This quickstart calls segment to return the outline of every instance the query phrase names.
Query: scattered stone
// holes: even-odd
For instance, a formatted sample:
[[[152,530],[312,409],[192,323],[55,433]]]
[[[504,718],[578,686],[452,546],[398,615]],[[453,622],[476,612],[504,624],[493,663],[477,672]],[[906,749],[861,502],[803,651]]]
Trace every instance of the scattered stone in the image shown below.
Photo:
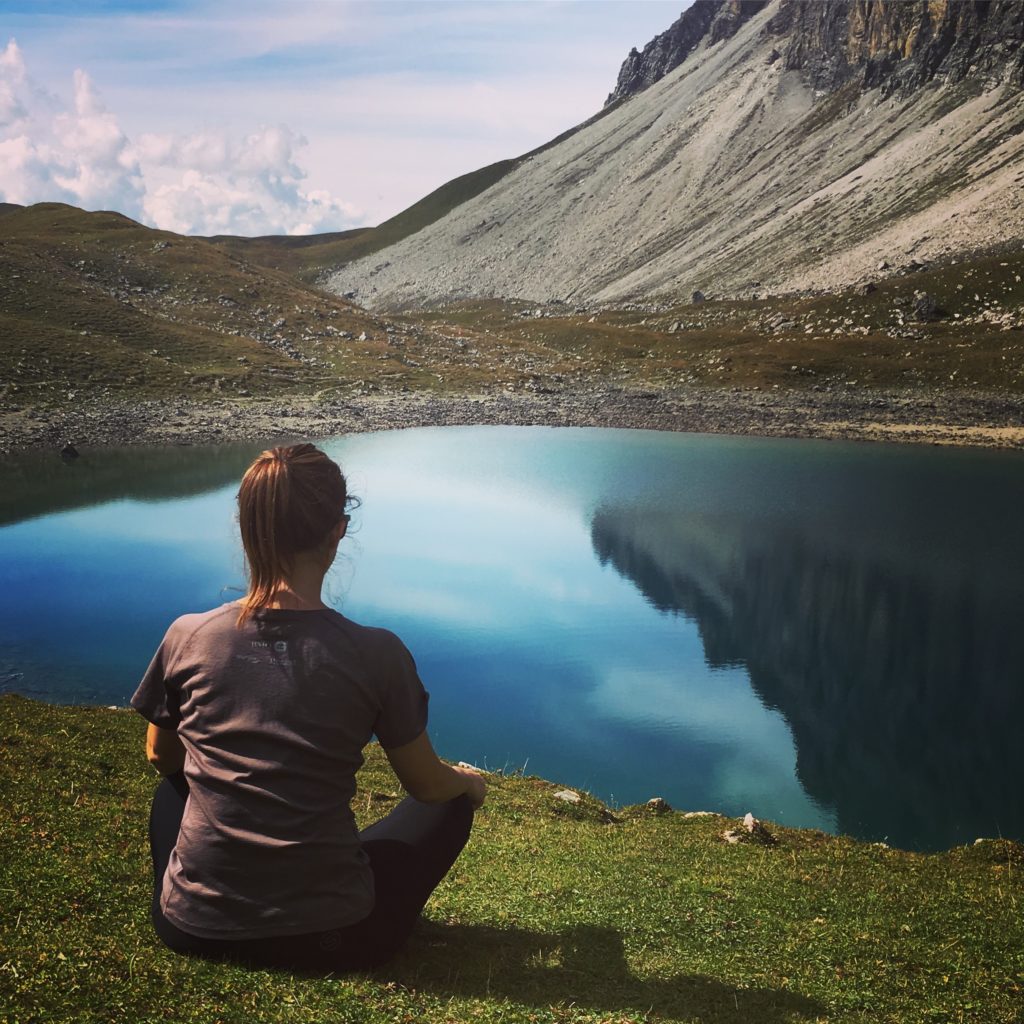
[[[877,271],[885,271],[890,269],[890,264],[885,260],[881,260],[877,266]]]
[[[717,817],[719,816],[717,812],[705,811],[689,811],[691,812],[686,812],[681,816],[685,819],[691,819],[707,817]]]
[[[67,460],[73,460],[79,458],[79,453],[76,447],[71,442],[67,442],[62,448],[60,452],[61,457]]]
[[[563,789],[553,794],[554,798],[570,804],[578,804],[581,802],[581,798],[579,794],[571,790]]]
[[[730,829],[725,831],[722,836],[723,840],[731,844],[735,844],[743,842],[755,842],[765,845],[774,845],[778,842],[775,837],[752,813],[748,812],[743,819],[743,827],[739,829]]]
[[[703,292],[698,290],[693,292],[692,297],[692,304],[699,304],[705,302],[706,298]]]
[[[877,291],[877,285],[872,282],[867,282],[861,286],[858,291],[861,296],[867,296]]]
[[[368,334],[364,331],[359,334],[357,341],[364,342],[368,340]]]
[[[667,801],[660,797],[653,797],[647,801],[646,806],[650,811],[660,815],[672,811],[671,805]]]
[[[681,329],[681,322],[675,321],[669,326],[668,331],[670,333],[674,333]]]
[[[789,318],[783,314],[779,313],[772,317],[767,322],[767,327],[774,332],[794,329],[797,326],[795,321]]]

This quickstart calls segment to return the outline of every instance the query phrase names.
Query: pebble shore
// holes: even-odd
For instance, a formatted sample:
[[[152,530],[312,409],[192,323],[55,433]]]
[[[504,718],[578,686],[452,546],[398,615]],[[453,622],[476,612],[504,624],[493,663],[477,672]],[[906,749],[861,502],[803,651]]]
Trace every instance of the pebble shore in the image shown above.
[[[324,402],[306,398],[271,399],[86,401],[56,411],[0,410],[0,455],[35,449],[59,449],[69,443],[79,448],[153,444],[205,444],[221,442],[324,437],[338,434],[428,426],[485,424],[612,427],[778,437],[835,438],[895,442],[915,442],[1024,449],[1024,397],[986,393],[894,393],[857,390],[842,392],[681,389],[675,390],[631,390],[604,386],[564,393],[499,392],[460,396],[415,393],[358,395]]]

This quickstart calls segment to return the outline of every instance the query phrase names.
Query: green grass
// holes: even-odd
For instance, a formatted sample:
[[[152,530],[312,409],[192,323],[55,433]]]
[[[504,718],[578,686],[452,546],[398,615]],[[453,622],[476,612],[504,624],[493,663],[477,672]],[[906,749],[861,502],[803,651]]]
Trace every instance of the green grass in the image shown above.
[[[936,855],[911,854],[806,831],[776,828],[777,846],[727,845],[718,837],[729,822],[626,807],[609,816],[589,797],[572,809],[553,799],[554,785],[535,778],[495,776],[469,846],[430,904],[407,949],[395,963],[372,974],[325,978],[244,969],[178,957],[157,943],[147,918],[150,883],[145,821],[155,780],[142,757],[144,722],[132,712],[48,706],[10,695],[0,698],[0,1021],[347,1022],[535,1022],[706,1021],[767,1024],[786,1021],[1019,1023],[1024,999],[1024,927],[1021,918],[1024,847],[997,840]],[[378,748],[370,747],[354,808],[362,824],[384,813],[398,795]]]

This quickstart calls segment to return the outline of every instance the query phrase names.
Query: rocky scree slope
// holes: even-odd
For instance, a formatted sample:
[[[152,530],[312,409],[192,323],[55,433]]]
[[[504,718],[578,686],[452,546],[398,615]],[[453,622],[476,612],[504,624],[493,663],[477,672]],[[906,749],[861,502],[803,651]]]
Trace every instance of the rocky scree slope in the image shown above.
[[[627,61],[605,115],[519,164],[504,177],[430,226],[375,255],[343,267],[330,278],[330,286],[369,306],[410,307],[461,298],[498,296],[591,303],[619,302],[653,295],[678,298],[697,290],[718,296],[842,287],[876,273],[881,264],[913,259],[926,263],[1024,240],[1024,53],[1024,5],[996,0],[988,4],[878,0],[735,2],[695,3],[667,34]]]

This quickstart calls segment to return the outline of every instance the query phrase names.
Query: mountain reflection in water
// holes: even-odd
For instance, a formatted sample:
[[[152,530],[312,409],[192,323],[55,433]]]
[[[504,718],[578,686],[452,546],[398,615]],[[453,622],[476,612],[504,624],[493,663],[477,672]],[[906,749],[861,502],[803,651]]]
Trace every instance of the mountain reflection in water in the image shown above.
[[[634,583],[656,609],[689,618],[699,630],[709,667],[743,666],[763,704],[784,714],[797,744],[797,775],[810,797],[836,811],[838,831],[915,848],[945,848],[969,835],[1024,834],[1024,804],[1019,797],[1024,771],[1019,732],[1024,713],[1021,567],[1024,559],[1020,535],[1012,530],[989,548],[959,544],[953,535],[924,560],[903,550],[898,532],[885,538],[881,496],[864,494],[820,520],[818,507],[788,516],[770,529],[751,515],[692,517],[671,510],[601,507],[592,518],[592,541],[598,557]],[[978,561],[983,550],[991,551],[987,565]]]

